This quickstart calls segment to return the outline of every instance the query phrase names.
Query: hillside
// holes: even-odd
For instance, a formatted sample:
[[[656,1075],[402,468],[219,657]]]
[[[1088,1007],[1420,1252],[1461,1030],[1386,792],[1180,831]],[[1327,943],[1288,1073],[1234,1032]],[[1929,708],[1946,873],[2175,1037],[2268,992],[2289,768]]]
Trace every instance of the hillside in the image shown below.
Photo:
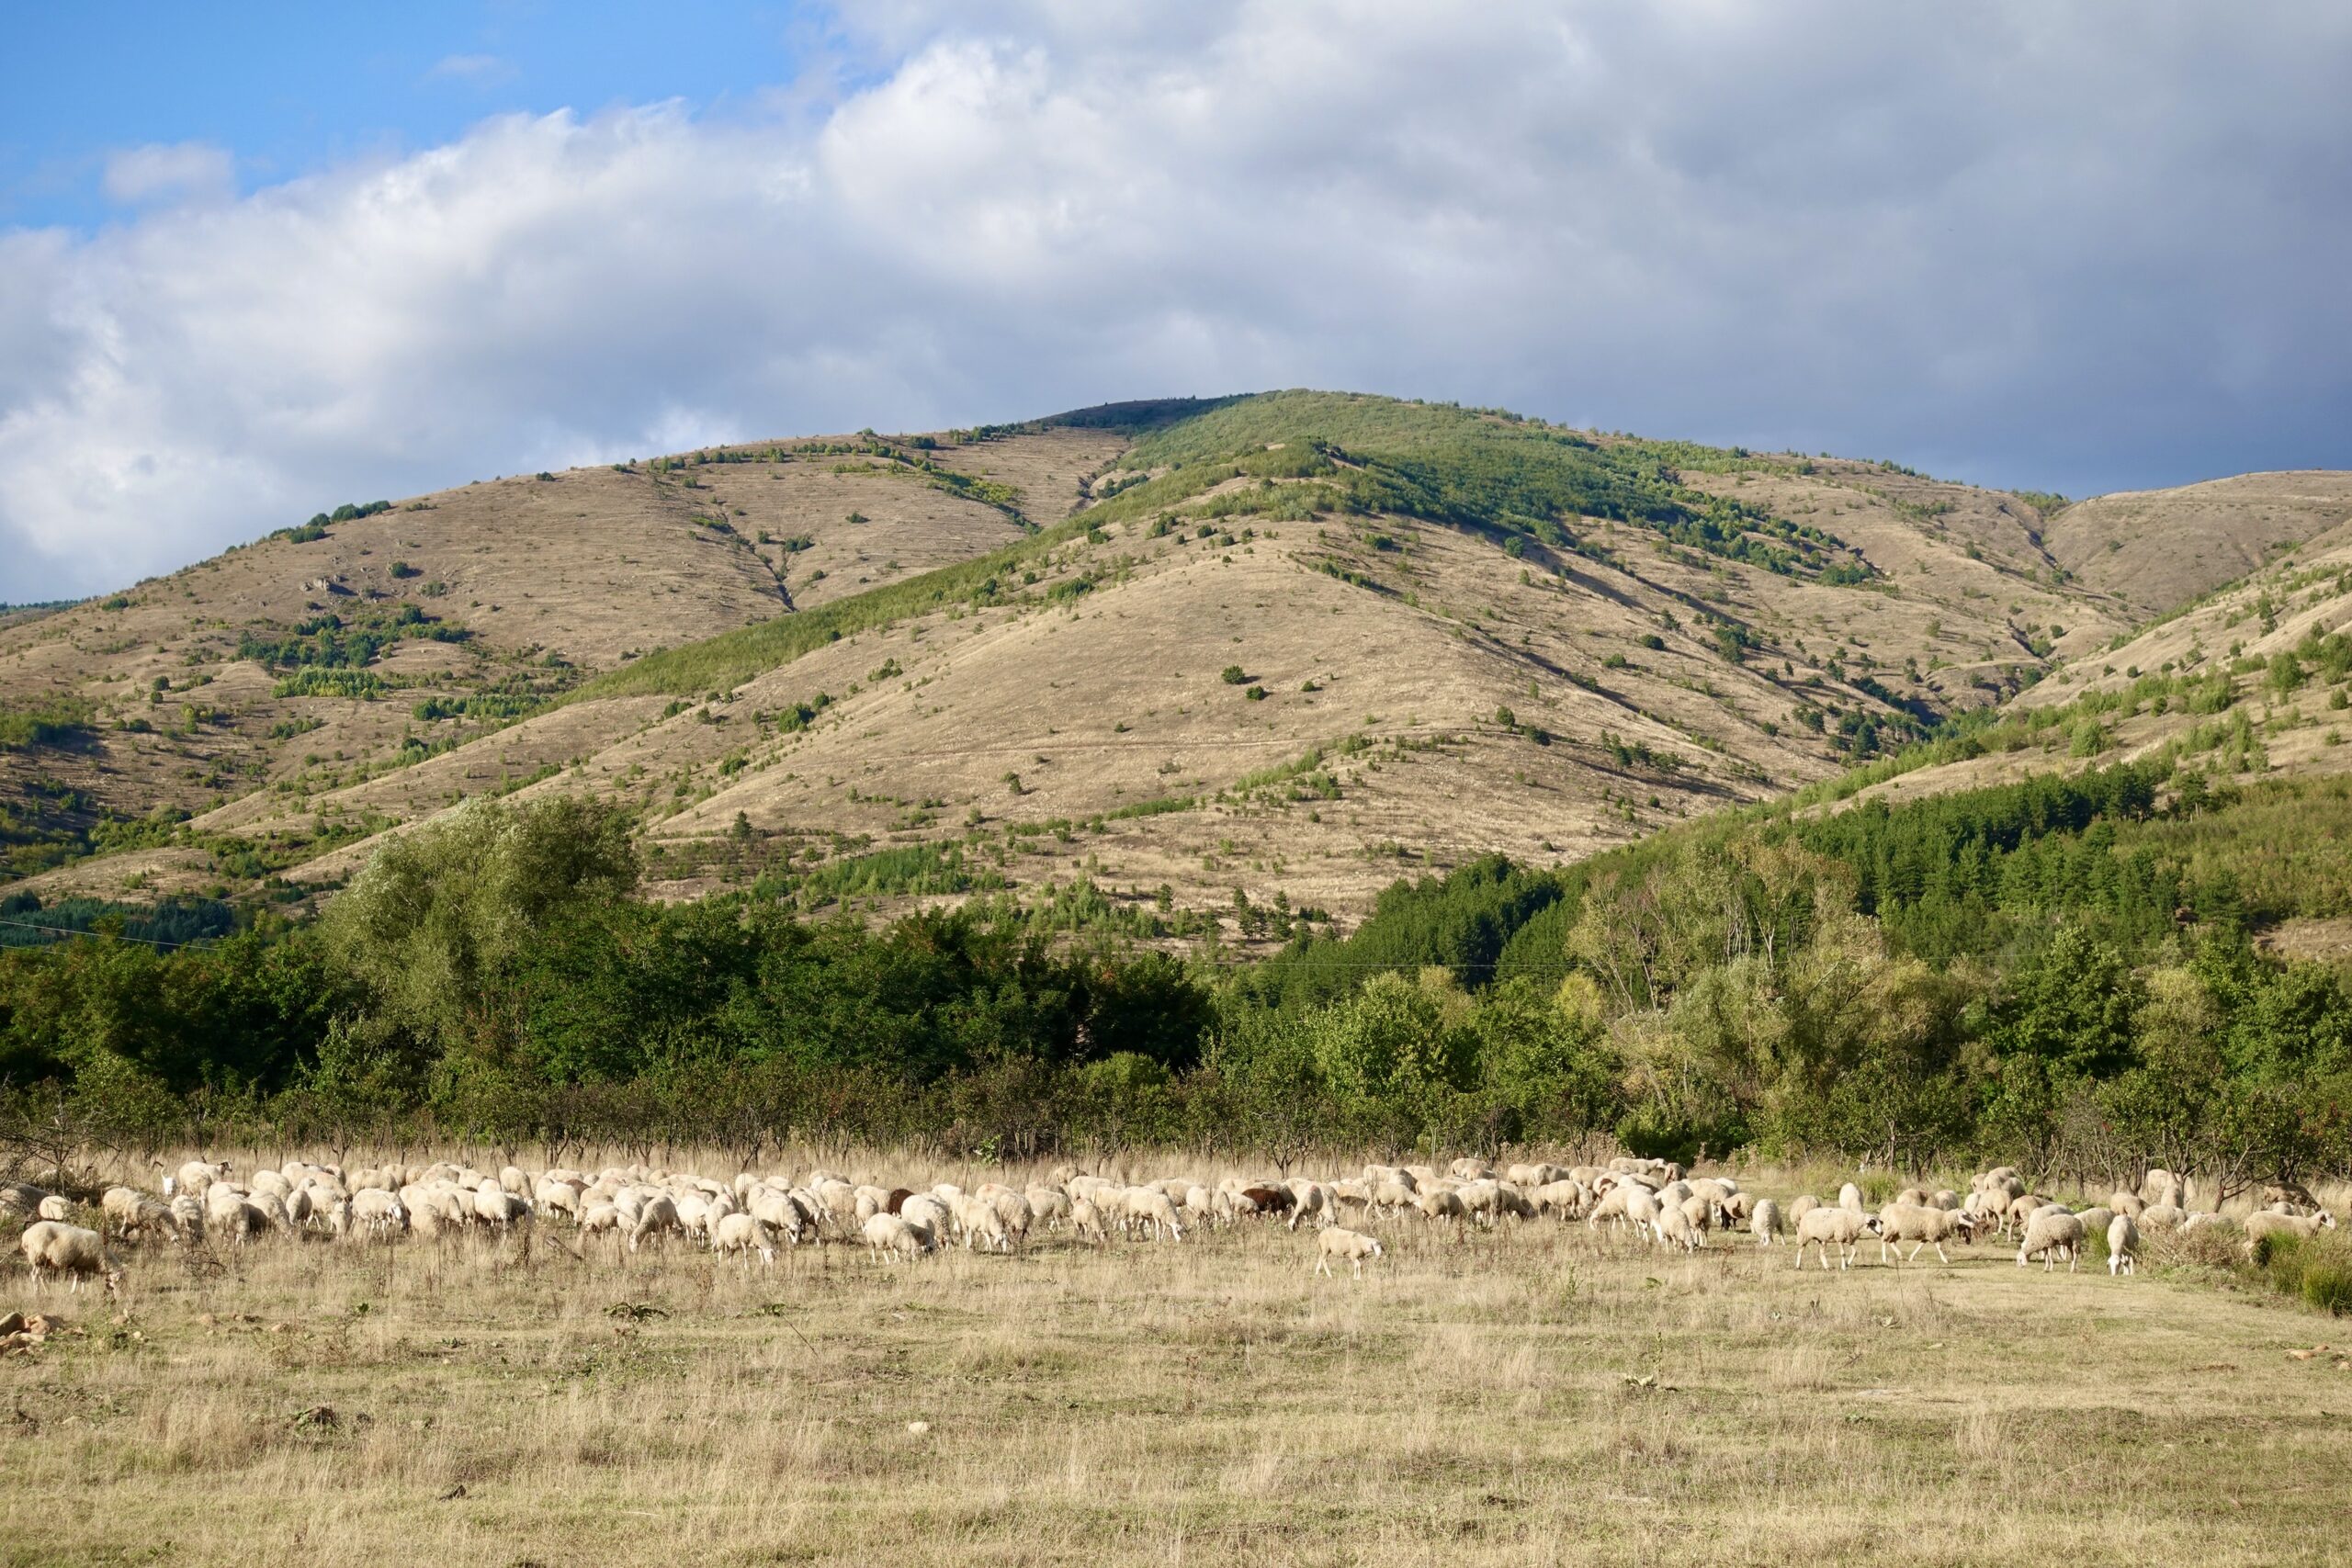
[[[1131,405],[963,435],[787,442],[468,487],[325,527],[324,538],[275,537],[108,600],[0,629],[0,696],[16,714],[53,713],[44,739],[0,754],[23,896],[117,899],[262,888],[296,900],[349,875],[382,834],[483,793],[590,790],[638,807],[667,895],[752,882],[810,908],[849,898],[874,908],[997,889],[1088,900],[1140,932],[1197,930],[1213,911],[1229,938],[1271,935],[1305,909],[1356,919],[1401,868],[1452,866],[1489,852],[1558,864],[1683,818],[1826,779],[1973,709],[2080,694],[2042,678],[2122,656],[2160,580],[2134,536],[2083,553],[2099,502],[2061,508],[1860,462],[1761,455],[1568,431],[1492,412],[1334,394],[1283,393],[1209,403]],[[2255,552],[2326,524],[2339,476],[2292,475],[2301,502],[2261,489],[2241,547]],[[2152,538],[2170,539],[2166,494],[2227,544],[2227,485],[2129,497]]]

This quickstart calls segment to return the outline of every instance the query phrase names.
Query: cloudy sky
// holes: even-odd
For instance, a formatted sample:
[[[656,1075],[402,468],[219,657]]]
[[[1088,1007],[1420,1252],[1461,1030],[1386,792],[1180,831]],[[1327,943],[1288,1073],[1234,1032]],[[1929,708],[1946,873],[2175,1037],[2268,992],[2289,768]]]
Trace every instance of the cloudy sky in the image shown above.
[[[50,6],[15,17],[0,78],[0,602],[101,592],[350,501],[731,438],[1012,419],[1115,398],[1314,385],[1504,405],[1582,425],[1898,459],[1941,475],[2079,495],[2268,468],[2352,465],[2352,8],[2338,5],[1883,4],[1334,0],[870,0],[844,9],[676,0],[659,7],[480,0],[368,7],[151,6]]]

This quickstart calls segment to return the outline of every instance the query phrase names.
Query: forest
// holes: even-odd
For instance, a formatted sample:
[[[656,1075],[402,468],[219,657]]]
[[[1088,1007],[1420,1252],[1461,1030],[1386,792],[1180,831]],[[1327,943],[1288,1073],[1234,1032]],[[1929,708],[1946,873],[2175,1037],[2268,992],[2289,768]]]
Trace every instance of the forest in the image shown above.
[[[480,802],[393,842],[312,922],[243,916],[232,931],[184,908],[150,920],[9,903],[15,945],[0,951],[0,1118],[17,1145],[78,1139],[130,1150],[249,1135],[344,1144],[397,1136],[640,1145],[719,1140],[752,1153],[783,1140],[869,1140],[1014,1155],[1148,1146],[1262,1149],[1285,1159],[1340,1145],[1435,1155],[1612,1139],[1642,1154],[1840,1157],[1895,1168],[1998,1160],[2057,1177],[2149,1163],[2206,1175],[2225,1193],[2267,1179],[2352,1171],[2352,1008],[2336,968],[2273,954],[2261,933],[2297,913],[2334,913],[2352,790],[2320,779],[2218,788],[2157,761],[1832,813],[1789,803],[1694,823],[1558,871],[1491,859],[1393,886],[1352,933],[1306,932],[1253,961],[1210,939],[1176,953],[1116,923],[1045,930],[1003,898],[873,924],[754,891],[665,905],[639,896],[640,850],[627,817],[588,801]]]

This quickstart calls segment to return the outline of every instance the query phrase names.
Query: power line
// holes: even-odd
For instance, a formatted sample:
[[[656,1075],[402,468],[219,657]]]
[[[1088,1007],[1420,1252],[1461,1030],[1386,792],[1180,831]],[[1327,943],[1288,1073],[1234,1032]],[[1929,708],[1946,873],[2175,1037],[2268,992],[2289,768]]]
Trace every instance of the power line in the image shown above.
[[[85,936],[106,937],[113,940],[138,942],[161,948],[173,949],[200,945],[214,939],[199,938],[178,942],[134,936],[126,933],[72,928],[58,928],[0,917],[0,925],[61,936]]]

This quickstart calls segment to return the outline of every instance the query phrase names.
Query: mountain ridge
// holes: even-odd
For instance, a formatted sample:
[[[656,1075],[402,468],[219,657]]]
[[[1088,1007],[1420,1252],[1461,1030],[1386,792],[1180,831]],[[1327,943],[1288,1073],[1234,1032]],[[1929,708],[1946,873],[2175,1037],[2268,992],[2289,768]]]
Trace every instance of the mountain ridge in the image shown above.
[[[2146,634],[2148,596],[2204,581],[2244,555],[2300,547],[2352,517],[2346,475],[2247,476],[2186,489],[2177,522],[2157,491],[2062,505],[1865,463],[1570,431],[1498,412],[1329,392],[1110,404],[991,430],[768,441],[462,488],[277,536],[117,595],[0,629],[0,711],[56,711],[67,737],[0,751],[15,896],[147,899],[171,893],[307,903],[362,864],[379,837],[481,795],[587,789],[637,811],[668,897],[757,883],[777,896],[876,911],[997,888],[1049,898],[1082,884],[1147,932],[1280,902],[1353,917],[1400,868],[1442,869],[1490,852],[1555,864],[1693,815],[1824,780],[1977,709],[2056,701],[2046,681]],[[2243,531],[2215,525],[2234,497],[2254,513]]]

